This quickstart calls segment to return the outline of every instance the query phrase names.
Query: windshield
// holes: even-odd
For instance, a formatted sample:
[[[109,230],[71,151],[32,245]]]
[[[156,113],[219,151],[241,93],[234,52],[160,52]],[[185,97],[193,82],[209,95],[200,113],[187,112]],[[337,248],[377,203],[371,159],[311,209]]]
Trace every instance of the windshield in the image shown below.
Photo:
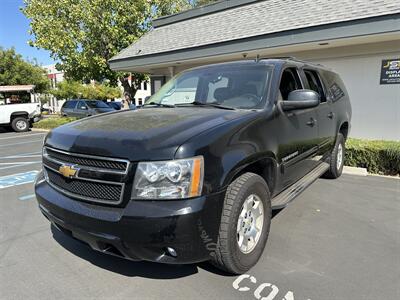
[[[102,101],[85,101],[86,104],[91,108],[110,108],[107,104]]]
[[[261,64],[228,64],[226,65],[217,65],[186,71],[176,76],[166,83],[159,91],[146,101],[146,104],[173,105],[179,105],[195,103],[214,104],[237,109],[254,109],[264,107],[266,91],[272,72],[272,66]]]

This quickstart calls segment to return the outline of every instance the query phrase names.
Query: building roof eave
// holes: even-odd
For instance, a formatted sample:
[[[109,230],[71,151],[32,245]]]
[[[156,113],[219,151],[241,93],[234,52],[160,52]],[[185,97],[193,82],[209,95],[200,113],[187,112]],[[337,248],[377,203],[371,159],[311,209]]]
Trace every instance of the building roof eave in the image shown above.
[[[158,65],[172,62],[190,60],[215,56],[221,56],[231,54],[278,47],[340,39],[396,32],[400,32],[400,14],[394,14],[381,16],[316,26],[274,33],[225,42],[167,52],[158,53],[118,59],[112,59],[108,62],[113,70],[120,71],[126,70],[133,71],[136,69],[148,69]]]

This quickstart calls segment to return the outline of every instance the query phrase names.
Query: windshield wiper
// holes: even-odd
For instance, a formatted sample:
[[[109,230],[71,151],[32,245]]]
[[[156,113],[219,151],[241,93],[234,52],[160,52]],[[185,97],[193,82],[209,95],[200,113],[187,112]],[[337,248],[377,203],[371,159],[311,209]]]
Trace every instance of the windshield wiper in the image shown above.
[[[179,105],[194,105],[208,107],[213,107],[221,109],[231,110],[235,110],[235,108],[224,106],[218,104],[214,102],[206,103],[204,103],[199,101],[195,101],[193,102],[182,104],[176,104]]]
[[[142,106],[152,106],[152,105],[154,106],[161,107],[174,108],[175,106],[176,105],[167,104],[152,102],[148,103],[147,103]]]

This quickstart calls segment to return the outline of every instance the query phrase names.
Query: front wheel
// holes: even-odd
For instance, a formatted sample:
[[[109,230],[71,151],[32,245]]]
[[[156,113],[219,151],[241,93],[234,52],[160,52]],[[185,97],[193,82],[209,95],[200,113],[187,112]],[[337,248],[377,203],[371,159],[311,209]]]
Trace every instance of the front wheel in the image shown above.
[[[257,263],[262,254],[265,247],[269,232],[271,219],[271,206],[269,189],[263,178],[256,174],[252,173],[245,173],[232,182],[228,187],[225,198],[216,250],[212,262],[217,267],[232,274],[241,274],[246,272]]]
[[[328,171],[322,176],[326,178],[335,179],[341,176],[343,169],[344,165],[345,151],[345,141],[344,137],[340,132],[337,136],[337,137],[334,149],[332,151],[330,159],[330,166],[328,170]]]
[[[29,130],[29,120],[23,117],[17,117],[12,120],[11,125],[12,129],[16,132],[25,132]]]

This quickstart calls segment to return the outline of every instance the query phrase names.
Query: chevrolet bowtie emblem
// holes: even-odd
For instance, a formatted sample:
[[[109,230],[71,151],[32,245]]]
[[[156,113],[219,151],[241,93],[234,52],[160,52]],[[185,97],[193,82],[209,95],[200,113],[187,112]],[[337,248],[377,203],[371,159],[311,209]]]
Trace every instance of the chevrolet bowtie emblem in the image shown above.
[[[59,167],[59,171],[63,176],[67,178],[71,178],[75,177],[79,169],[77,169],[72,165],[63,165]]]

